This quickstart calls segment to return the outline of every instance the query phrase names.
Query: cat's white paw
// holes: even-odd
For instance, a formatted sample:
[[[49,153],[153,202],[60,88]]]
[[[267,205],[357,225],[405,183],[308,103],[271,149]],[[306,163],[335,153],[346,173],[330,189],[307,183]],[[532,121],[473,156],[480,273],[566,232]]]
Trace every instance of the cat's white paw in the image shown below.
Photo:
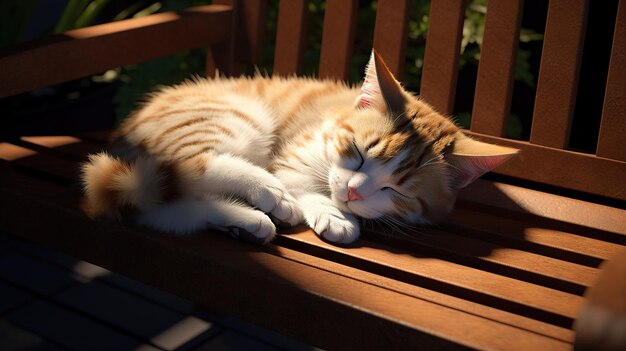
[[[307,218],[307,222],[309,222],[315,233],[327,241],[340,244],[349,244],[357,240],[360,234],[359,222],[352,216],[348,214],[344,214],[338,211],[329,211],[327,212],[320,212],[316,214],[314,218]]]
[[[246,241],[265,244],[271,241],[276,236],[276,228],[268,216],[260,212],[260,217],[253,216],[240,220],[234,225],[228,227],[228,230],[232,236]]]
[[[295,226],[303,221],[303,215],[296,199],[292,197],[282,185],[279,180],[273,177],[266,179],[258,185],[249,189],[246,197],[246,201],[253,206],[273,217],[279,225],[288,226]]]

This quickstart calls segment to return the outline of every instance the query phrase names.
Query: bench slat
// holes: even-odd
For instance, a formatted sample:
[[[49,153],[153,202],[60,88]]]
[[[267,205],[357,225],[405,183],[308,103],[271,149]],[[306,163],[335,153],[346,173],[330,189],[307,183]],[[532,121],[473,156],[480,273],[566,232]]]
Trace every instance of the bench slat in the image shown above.
[[[295,73],[300,73],[302,69],[303,57],[306,44],[306,35],[308,20],[308,2],[305,0],[281,0],[279,4],[276,40],[276,46],[274,56],[274,64],[273,73],[277,75],[287,75]]]
[[[341,266],[333,262],[323,262],[334,266],[334,270],[321,269],[313,265],[300,263],[312,257],[287,249],[270,246],[265,250],[215,235],[184,237],[163,236],[142,230],[103,222],[95,229],[91,220],[71,208],[55,206],[58,195],[53,189],[41,193],[24,189],[19,190],[37,197],[28,199],[3,185],[0,189],[0,206],[6,208],[10,203],[12,211],[0,212],[0,222],[17,234],[30,240],[48,245],[108,268],[176,293],[216,312],[233,314],[269,327],[280,327],[286,334],[300,337],[324,347],[400,347],[408,343],[436,348],[445,346],[459,348],[454,342],[473,347],[525,350],[529,347],[544,349],[569,349],[569,342],[544,336],[540,334],[419,299],[342,274]],[[1,184],[30,184],[51,187],[36,180],[16,181],[20,176],[9,172],[0,172]],[[318,328],[305,328],[293,321],[293,317],[306,315],[306,325],[317,324]],[[567,340],[572,334],[548,326],[548,332]],[[22,214],[20,218],[27,223],[18,225],[11,218],[13,212]],[[358,324],[359,328],[336,328],[343,323]],[[40,209],[41,216],[29,217],[34,206]],[[328,311],[333,311],[333,325],[327,323]],[[507,348],[511,336],[521,341]],[[253,291],[253,294],[232,294],[228,291]],[[352,308],[354,301],[360,301],[361,309]],[[450,325],[449,320],[454,320],[460,324]],[[281,296],[281,302],[276,304],[276,296]],[[135,254],[142,251],[140,260]],[[153,269],[156,261],[160,269]],[[365,336],[361,330],[369,330]]]
[[[482,317],[502,323],[515,326],[536,333],[567,342],[573,341],[573,335],[571,330],[487,306],[421,287],[414,284],[410,284],[349,266],[337,263],[332,260],[321,259],[311,255],[306,255],[294,250],[288,250],[280,245],[284,242],[283,237],[278,237],[278,246],[273,246],[272,250],[276,251],[283,257],[295,260],[302,263],[362,281],[407,295]]]
[[[405,59],[408,31],[408,17],[410,5],[410,0],[379,0],[377,6],[377,11],[374,32],[373,46],[382,57],[390,70],[399,81],[402,81]]]
[[[318,78],[332,78],[340,80],[347,80],[348,76],[351,59],[353,54],[354,38],[356,26],[358,6],[358,0],[329,0],[326,4],[326,9],[324,17],[323,33]]]
[[[503,137],[510,112],[511,100],[514,81],[514,70],[518,45],[523,6],[523,0],[502,0],[489,2],[486,15],[483,42],[481,49],[476,88],[474,99],[471,123],[471,130],[477,133]]]
[[[439,112],[449,114],[453,112],[456,90],[461,42],[465,9],[465,1],[439,1],[433,0],[430,6],[429,23],[427,35],[420,89],[420,94],[428,103],[433,105]]]
[[[456,227],[445,230],[427,229],[417,229],[415,234],[408,230],[408,235],[414,235],[415,240],[407,239],[412,244],[407,244],[402,241],[398,241],[405,249],[427,255],[431,255],[449,261],[511,278],[536,284],[573,294],[582,295],[586,287],[590,286],[595,281],[597,269],[525,251],[494,243],[486,242],[472,236],[468,231],[461,227]],[[371,230],[381,236],[389,236],[383,230]]]
[[[479,179],[459,192],[459,199],[476,203],[479,208],[489,207],[502,209],[512,213],[528,214],[552,220],[556,225],[554,229],[566,231],[571,228],[571,224],[595,230],[613,233],[619,238],[626,238],[626,212],[622,209],[584,201],[513,185],[496,182],[491,182],[483,179]],[[521,215],[521,219],[527,218]]]
[[[238,0],[213,0],[213,4],[232,6],[239,6],[240,13],[236,23],[235,44],[235,60],[240,63],[257,64],[260,60],[265,30],[268,7],[268,0],[246,0],[242,2]]]
[[[593,267],[597,267],[602,261],[610,258],[618,252],[623,247],[622,245],[583,236],[551,228],[541,222],[535,223],[522,219],[511,219],[500,214],[493,214],[482,211],[465,208],[462,204],[458,204],[456,208],[445,223],[454,225],[455,231],[469,231],[469,236],[502,244],[555,258]],[[626,237],[623,242],[626,244]]]
[[[87,160],[87,155],[103,151],[103,145],[99,144],[95,144],[88,142],[84,139],[71,136],[28,136],[26,137],[21,137],[19,141],[11,141],[16,144],[28,148],[39,147],[38,150],[45,153],[51,150],[59,151],[61,153],[68,159],[77,162]]]
[[[283,238],[285,242],[289,240],[299,242],[298,250],[313,253],[317,256],[357,268],[400,280],[483,304],[554,324],[568,327],[577,315],[582,301],[581,297],[487,272],[470,267],[381,244],[371,241],[363,242],[357,247],[343,248],[321,242],[312,230],[288,234]]]
[[[530,143],[563,149],[568,147],[570,129],[577,95],[578,79],[585,33],[587,15],[588,1],[552,0],[549,4],[540,69],[538,78],[537,89],[530,139]]]
[[[41,40],[13,47],[0,55],[0,98],[101,72],[105,70],[173,54],[177,52],[228,41],[230,34],[230,23],[232,12],[229,7],[216,5],[190,8],[180,12],[170,12],[89,27],[70,31]]]
[[[54,177],[55,180],[63,182],[71,182],[76,179],[78,164],[65,159],[55,158],[48,155],[42,154],[38,151],[32,149],[6,142],[0,142],[0,160],[9,161],[19,166],[28,168],[40,173],[49,174]]]
[[[620,160],[626,162],[626,143],[624,142],[626,133],[626,118],[623,117],[626,110],[626,1],[621,0],[618,5],[618,9],[614,34],[605,95],[597,150],[597,155],[603,157]]]
[[[564,188],[593,194],[619,200],[626,200],[626,189],[623,185],[626,172],[626,162],[597,157],[593,155],[535,145],[525,142],[468,132],[466,133],[486,142],[521,149],[520,153],[509,161],[498,167],[493,173],[502,174]],[[606,215],[607,222],[615,222]]]

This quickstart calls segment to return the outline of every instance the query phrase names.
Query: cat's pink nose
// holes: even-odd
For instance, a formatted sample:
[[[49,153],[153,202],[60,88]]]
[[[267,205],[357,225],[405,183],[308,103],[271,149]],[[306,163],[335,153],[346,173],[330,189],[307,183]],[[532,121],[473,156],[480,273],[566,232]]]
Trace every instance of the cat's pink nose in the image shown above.
[[[348,195],[348,200],[350,201],[363,200],[363,198],[353,187],[349,186],[348,187],[349,192]]]

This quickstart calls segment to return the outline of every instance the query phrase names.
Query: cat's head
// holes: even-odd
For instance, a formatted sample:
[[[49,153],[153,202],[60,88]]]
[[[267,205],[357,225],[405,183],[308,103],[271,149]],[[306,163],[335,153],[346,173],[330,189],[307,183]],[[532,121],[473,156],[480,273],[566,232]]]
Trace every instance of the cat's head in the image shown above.
[[[378,54],[373,52],[367,68],[363,84],[353,107],[337,112],[336,123],[326,130],[326,155],[331,165],[329,172],[329,183],[333,200],[338,207],[364,218],[392,218],[411,223],[432,223],[441,219],[452,209],[458,189],[462,188],[515,154],[519,150],[479,142],[468,137],[451,121],[415,96],[405,91],[394,77]]]

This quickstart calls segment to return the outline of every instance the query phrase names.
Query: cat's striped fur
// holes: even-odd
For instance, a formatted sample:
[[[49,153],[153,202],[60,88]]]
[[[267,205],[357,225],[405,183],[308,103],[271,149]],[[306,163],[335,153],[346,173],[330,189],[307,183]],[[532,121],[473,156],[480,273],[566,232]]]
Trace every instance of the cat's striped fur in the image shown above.
[[[130,212],[140,223],[161,230],[184,233],[211,227],[230,231],[235,235],[266,242],[275,236],[275,223],[290,225],[306,222],[317,233],[332,242],[350,243],[359,236],[358,217],[415,223],[430,223],[441,219],[453,206],[457,188],[465,185],[512,154],[515,150],[479,143],[464,136],[453,122],[401,88],[378,56],[373,54],[363,87],[350,87],[340,82],[293,77],[271,78],[260,76],[229,79],[197,79],[158,91],[118,129],[119,137],[111,150],[116,156],[105,153],[93,155],[83,167],[83,178],[88,206],[93,215],[114,217]]]

